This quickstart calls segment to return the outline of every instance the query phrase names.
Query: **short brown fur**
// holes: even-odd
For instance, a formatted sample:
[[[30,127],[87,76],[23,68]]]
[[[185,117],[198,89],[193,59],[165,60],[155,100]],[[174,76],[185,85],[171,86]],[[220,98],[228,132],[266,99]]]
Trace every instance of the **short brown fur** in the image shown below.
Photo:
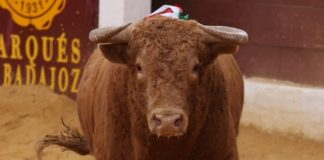
[[[102,53],[98,50],[88,59],[80,85],[77,99],[79,116],[83,131],[93,154],[97,160],[128,160],[132,159],[145,160],[170,160],[174,159],[181,160],[239,160],[238,155],[236,141],[243,100],[243,82],[241,73],[232,55],[228,54],[216,55],[209,45],[203,42],[203,32],[195,21],[182,21],[158,17],[144,20],[135,26],[127,51],[127,61],[123,64],[112,63],[106,60]],[[188,128],[182,136],[169,138],[161,137],[151,134],[147,125],[147,115],[153,108],[166,106],[178,107],[186,111],[189,117]],[[141,65],[143,72],[139,75],[136,70],[137,65]],[[192,66],[197,65],[199,67],[195,73],[192,72]]]

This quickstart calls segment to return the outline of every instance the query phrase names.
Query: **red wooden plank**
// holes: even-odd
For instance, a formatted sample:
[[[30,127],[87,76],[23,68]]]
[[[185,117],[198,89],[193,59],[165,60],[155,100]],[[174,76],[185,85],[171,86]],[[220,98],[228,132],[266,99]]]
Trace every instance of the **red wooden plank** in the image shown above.
[[[227,1],[237,2],[250,3],[259,4],[276,5],[286,5],[296,7],[309,7],[320,8],[324,7],[324,1],[322,0],[243,0],[245,1],[239,0],[229,0]]]
[[[250,76],[254,76],[272,78],[291,81],[293,82],[310,84],[320,86],[324,86],[324,56],[323,51],[317,50],[306,49],[290,48],[277,47],[258,45],[248,45],[241,47],[240,52],[236,56],[239,64],[245,75]]]

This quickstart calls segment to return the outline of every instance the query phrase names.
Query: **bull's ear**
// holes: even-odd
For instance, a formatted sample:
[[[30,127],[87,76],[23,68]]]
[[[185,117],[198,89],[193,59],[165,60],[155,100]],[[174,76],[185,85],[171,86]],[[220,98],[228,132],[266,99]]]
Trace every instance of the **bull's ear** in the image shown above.
[[[217,44],[211,44],[209,45],[211,54],[218,54],[216,55],[225,54],[235,54],[239,49],[239,45],[227,44],[215,43]]]
[[[213,63],[213,62],[218,55],[225,54],[233,54],[239,51],[239,46],[237,45],[232,45],[216,43],[217,44],[209,44],[209,50],[206,54],[202,55],[203,62],[206,64],[210,64]]]
[[[123,43],[112,44],[106,43],[108,44],[99,44],[99,48],[102,53],[103,53],[104,57],[108,59],[110,61],[114,63],[119,63],[126,64],[127,62],[128,57],[127,54],[127,44]]]

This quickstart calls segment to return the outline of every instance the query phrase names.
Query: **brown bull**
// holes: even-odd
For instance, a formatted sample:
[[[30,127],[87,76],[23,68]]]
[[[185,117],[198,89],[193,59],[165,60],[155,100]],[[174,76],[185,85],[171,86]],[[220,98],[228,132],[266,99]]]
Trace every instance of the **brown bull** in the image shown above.
[[[191,20],[186,21],[157,16],[143,20],[135,24],[130,24],[119,27],[110,27],[93,30],[90,34],[90,40],[99,44],[99,48],[89,59],[80,83],[77,101],[80,121],[91,154],[98,160],[224,160],[238,160],[238,154],[236,140],[243,101],[243,81],[239,68],[232,55],[238,50],[238,45],[247,42],[247,35],[244,31],[230,27],[216,26],[205,26]]]

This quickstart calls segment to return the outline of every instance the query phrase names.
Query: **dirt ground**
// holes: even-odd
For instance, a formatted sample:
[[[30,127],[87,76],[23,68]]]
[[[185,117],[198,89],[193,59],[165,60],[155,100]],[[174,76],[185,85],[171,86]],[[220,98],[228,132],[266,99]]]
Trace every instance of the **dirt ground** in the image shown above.
[[[47,88],[42,86],[26,86],[20,87],[12,86],[10,87],[0,87],[0,158],[6,160],[36,160],[35,147],[37,143],[45,134],[52,133],[56,133],[63,129],[60,120],[62,116],[66,123],[74,126],[78,126],[78,121],[76,113],[75,102],[65,96],[55,94]],[[284,136],[280,134],[272,134],[264,133],[252,127],[242,126],[238,140],[241,160],[324,160],[324,143],[320,143],[293,136]],[[43,160],[93,160],[92,156],[80,156],[71,152],[62,152],[60,148],[56,147],[52,147],[45,150],[43,156]]]

